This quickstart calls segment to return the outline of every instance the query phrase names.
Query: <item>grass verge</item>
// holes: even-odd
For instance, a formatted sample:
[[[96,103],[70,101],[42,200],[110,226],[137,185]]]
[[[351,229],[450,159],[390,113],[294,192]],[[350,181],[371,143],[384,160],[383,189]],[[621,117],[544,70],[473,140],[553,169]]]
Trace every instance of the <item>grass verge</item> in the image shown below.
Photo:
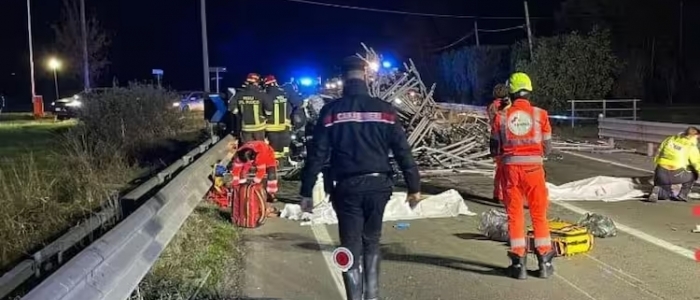
[[[143,85],[133,85],[126,88],[117,88],[84,101],[83,108],[87,113],[81,116],[80,121],[55,122],[51,119],[33,120],[30,114],[0,114],[0,215],[0,272],[8,271],[18,262],[49,243],[92,213],[107,205],[114,205],[114,196],[136,185],[134,180],[162,168],[185,153],[202,140],[201,130],[204,123],[199,118],[163,108],[170,108],[177,94],[156,87]]]
[[[132,300],[189,299],[232,299],[237,291],[240,260],[242,256],[239,246],[239,234],[236,228],[230,223],[230,215],[207,203],[201,203],[188,218],[162,254],[147,276],[143,280],[131,298]]]

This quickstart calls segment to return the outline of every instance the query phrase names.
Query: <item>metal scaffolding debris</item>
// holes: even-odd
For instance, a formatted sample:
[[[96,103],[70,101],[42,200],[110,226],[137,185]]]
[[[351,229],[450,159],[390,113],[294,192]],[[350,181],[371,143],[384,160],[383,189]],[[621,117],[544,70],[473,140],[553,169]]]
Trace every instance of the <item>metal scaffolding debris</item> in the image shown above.
[[[404,70],[379,68],[382,57],[372,49],[363,44],[365,55],[356,54],[371,66],[368,70],[368,87],[371,95],[392,103],[397,110],[408,136],[409,143],[412,147],[418,163],[424,169],[440,169],[463,173],[474,173],[491,175],[495,166],[488,155],[489,128],[487,118],[482,112],[473,111],[464,111],[458,112],[441,107],[433,98],[435,83],[428,88],[424,83],[412,60],[403,64]]]

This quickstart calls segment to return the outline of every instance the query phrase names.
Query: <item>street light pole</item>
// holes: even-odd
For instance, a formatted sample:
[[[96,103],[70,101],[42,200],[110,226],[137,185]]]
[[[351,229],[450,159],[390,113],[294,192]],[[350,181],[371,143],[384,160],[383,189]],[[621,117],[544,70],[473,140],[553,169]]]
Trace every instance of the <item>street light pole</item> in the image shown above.
[[[207,25],[206,23],[207,19],[206,14],[206,0],[200,0],[201,13],[201,19],[202,41],[203,60],[204,82],[204,93],[211,93],[210,81],[208,49],[207,29]]]
[[[31,14],[31,5],[30,0],[27,0],[27,17],[28,37],[30,68],[31,84],[32,104],[36,95],[35,78],[34,62],[33,57],[33,42],[32,37]]]
[[[53,70],[54,80],[55,86],[56,100],[60,99],[59,92],[59,88],[57,78],[57,71],[55,67]]]
[[[81,25],[82,37],[83,62],[84,82],[84,88],[86,91],[90,89],[90,74],[88,54],[87,37],[86,19],[85,10],[85,0],[80,0]]]

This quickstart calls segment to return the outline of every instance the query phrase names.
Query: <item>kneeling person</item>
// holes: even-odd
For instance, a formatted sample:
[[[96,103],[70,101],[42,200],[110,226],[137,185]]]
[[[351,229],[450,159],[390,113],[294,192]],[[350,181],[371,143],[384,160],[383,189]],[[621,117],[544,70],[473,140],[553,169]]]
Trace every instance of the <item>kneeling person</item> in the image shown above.
[[[698,171],[700,171],[700,152],[697,145],[698,128],[693,127],[689,127],[683,133],[666,138],[660,146],[655,159],[654,187],[648,199],[649,203],[668,199],[680,201],[686,201],[694,183],[698,178]],[[674,197],[671,187],[675,184],[681,184],[682,186],[678,195]]]

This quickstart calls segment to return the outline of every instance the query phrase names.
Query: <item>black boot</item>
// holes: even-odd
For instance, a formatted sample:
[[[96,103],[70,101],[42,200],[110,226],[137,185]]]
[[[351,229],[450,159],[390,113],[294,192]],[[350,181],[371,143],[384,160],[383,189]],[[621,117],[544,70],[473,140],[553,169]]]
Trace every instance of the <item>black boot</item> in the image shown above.
[[[379,267],[381,258],[379,253],[365,253],[363,262],[364,284],[364,300],[375,300],[379,299],[379,283],[378,285]]]
[[[510,252],[509,251],[508,255],[511,260],[511,264],[508,268],[508,272],[510,277],[517,279],[527,279],[527,271],[526,267],[527,263],[527,254],[524,256],[520,256],[514,253]]]
[[[547,278],[554,274],[554,270],[552,262],[552,261],[555,255],[555,252],[550,250],[549,252],[543,255],[537,254],[538,264],[539,267],[538,272],[538,277],[541,278]]]
[[[674,197],[674,200],[677,201],[688,202],[690,193],[692,188],[692,185],[685,185],[683,186],[682,186],[679,192],[678,196]]]
[[[342,274],[346,292],[347,300],[363,300],[363,280],[362,273],[359,267],[355,267]]]

